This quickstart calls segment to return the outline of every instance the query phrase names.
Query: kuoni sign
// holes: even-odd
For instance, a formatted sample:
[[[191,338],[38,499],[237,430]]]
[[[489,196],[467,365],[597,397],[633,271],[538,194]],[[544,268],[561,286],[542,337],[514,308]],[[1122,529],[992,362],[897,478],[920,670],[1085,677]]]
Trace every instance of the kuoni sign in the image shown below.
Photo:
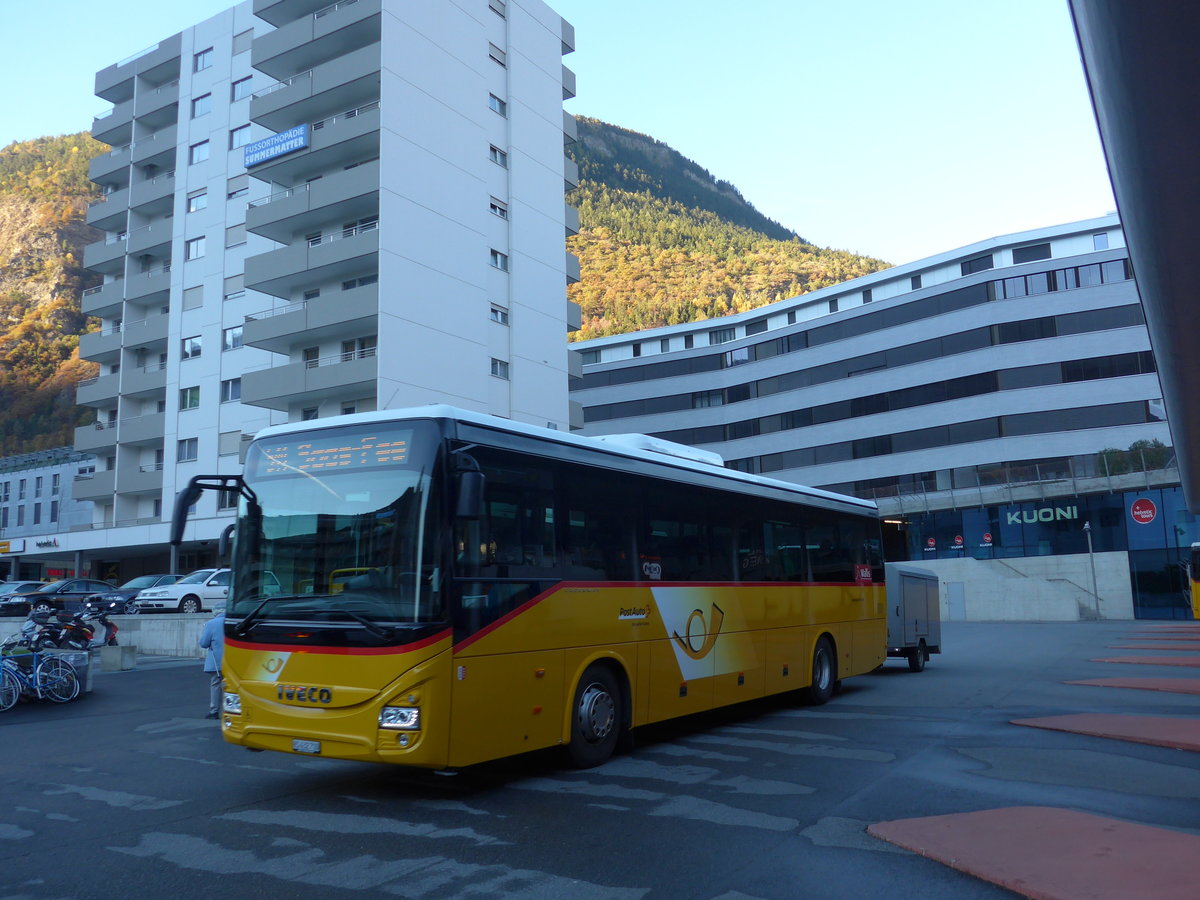
[[[1150,524],[1156,518],[1157,512],[1157,508],[1153,501],[1147,498],[1139,498],[1133,502],[1130,508],[1130,514],[1134,521],[1140,524]]]
[[[244,166],[248,168],[275,158],[307,147],[309,140],[307,124],[302,124],[282,132],[246,145],[244,149]]]

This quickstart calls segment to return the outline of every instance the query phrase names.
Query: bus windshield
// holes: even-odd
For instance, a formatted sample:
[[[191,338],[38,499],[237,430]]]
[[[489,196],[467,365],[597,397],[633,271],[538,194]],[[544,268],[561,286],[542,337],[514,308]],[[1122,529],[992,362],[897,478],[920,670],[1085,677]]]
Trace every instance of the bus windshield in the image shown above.
[[[257,441],[248,450],[243,477],[249,492],[240,500],[233,587],[228,615],[296,621],[357,622],[369,625],[440,621],[446,617],[441,591],[438,505],[433,499],[433,473],[439,444],[437,431],[432,422],[414,421],[328,428]]]

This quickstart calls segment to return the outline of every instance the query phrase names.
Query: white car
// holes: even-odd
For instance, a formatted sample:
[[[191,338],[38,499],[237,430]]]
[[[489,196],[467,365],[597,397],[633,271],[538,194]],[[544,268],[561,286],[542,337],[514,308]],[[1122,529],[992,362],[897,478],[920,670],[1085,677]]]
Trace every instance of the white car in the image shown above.
[[[173,584],[145,589],[139,592],[135,600],[135,604],[139,612],[168,611],[191,613],[223,609],[226,604],[230,582],[230,572],[229,568],[215,569],[196,570]]]

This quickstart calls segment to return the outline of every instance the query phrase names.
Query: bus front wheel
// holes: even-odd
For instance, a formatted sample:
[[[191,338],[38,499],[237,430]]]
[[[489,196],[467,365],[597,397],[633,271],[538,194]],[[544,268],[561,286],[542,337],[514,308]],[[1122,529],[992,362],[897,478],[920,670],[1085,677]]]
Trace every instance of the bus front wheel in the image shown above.
[[[805,698],[811,705],[822,705],[830,699],[834,691],[836,680],[835,670],[836,666],[836,660],[831,642],[827,637],[823,636],[818,639],[814,652],[812,667],[812,678],[810,686],[805,690]]]
[[[616,678],[608,666],[593,664],[585,670],[576,689],[572,715],[571,738],[567,750],[572,764],[578,768],[589,768],[601,764],[611,756],[616,746],[621,730],[621,695]]]

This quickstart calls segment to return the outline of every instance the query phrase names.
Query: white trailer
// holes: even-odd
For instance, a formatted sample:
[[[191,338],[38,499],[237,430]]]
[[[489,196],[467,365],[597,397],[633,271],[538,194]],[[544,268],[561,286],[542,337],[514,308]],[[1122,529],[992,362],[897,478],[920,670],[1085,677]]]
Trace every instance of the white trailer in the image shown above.
[[[907,658],[911,672],[922,672],[931,654],[940,653],[940,597],[938,576],[931,571],[899,563],[890,563],[885,566],[886,587],[888,607],[887,624],[887,656],[891,658]]]

